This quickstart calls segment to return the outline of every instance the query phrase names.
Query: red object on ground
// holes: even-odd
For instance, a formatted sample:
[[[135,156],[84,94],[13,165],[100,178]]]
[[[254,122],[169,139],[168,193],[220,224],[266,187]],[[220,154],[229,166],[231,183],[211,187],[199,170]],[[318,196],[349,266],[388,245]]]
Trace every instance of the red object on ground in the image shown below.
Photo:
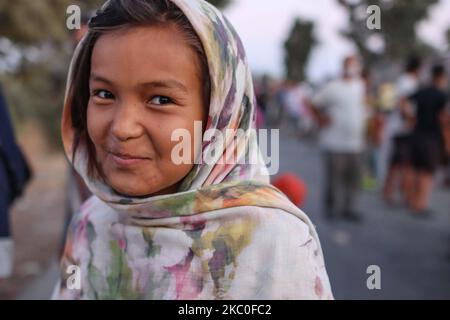
[[[307,189],[307,185],[296,175],[292,173],[286,173],[277,177],[272,183],[276,187],[282,191],[296,206],[302,206],[306,199],[308,190]]]

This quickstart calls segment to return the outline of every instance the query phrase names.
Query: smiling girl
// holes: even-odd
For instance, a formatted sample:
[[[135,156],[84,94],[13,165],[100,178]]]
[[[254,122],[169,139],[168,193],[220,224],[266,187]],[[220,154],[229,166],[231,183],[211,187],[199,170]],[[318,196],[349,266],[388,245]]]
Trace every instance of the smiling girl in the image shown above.
[[[72,221],[61,266],[61,279],[54,293],[54,299],[331,299],[332,295],[317,234],[308,217],[271,184],[263,160],[248,164],[241,160],[252,156],[261,159],[256,137],[250,133],[255,127],[255,101],[251,75],[242,44],[234,29],[219,11],[203,0],[111,0],[106,3],[89,22],[89,31],[76,50],[71,66],[63,116],[62,133],[66,154],[94,195],[80,209]],[[190,131],[191,163],[175,164],[172,160],[172,151],[176,144],[171,138],[173,131],[181,128]],[[218,132],[244,130],[245,134],[226,140],[203,139],[193,134],[195,121],[202,121],[204,131],[214,128]],[[79,266],[82,285],[78,288],[72,286],[68,267]],[[211,149],[215,150],[215,162],[207,164],[196,160]],[[237,162],[221,161],[230,154],[235,155]]]

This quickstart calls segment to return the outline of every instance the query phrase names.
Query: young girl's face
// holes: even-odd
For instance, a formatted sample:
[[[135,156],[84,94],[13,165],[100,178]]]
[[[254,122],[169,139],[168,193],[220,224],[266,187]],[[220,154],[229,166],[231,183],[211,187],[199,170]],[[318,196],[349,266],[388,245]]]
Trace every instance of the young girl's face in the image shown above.
[[[136,196],[163,194],[175,192],[178,184],[194,166],[194,121],[204,121],[207,114],[203,102],[199,60],[195,52],[187,43],[181,32],[174,26],[164,27],[138,27],[106,34],[100,37],[93,50],[91,62],[90,89],[90,97],[87,114],[88,132],[95,148],[98,163],[107,183],[118,192],[125,195]],[[172,131],[179,128],[187,129],[191,134],[191,164],[175,165],[171,159],[172,148],[179,142],[171,142]]]

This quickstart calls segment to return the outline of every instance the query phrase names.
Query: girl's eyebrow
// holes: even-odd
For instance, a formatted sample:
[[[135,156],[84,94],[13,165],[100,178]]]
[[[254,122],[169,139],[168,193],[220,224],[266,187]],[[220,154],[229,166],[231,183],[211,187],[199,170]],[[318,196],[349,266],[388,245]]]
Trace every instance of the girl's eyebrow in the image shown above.
[[[180,90],[186,93],[188,92],[187,88],[183,84],[178,81],[168,79],[170,80],[154,81],[148,82],[140,84],[139,86],[141,87],[160,88],[169,88],[167,89],[175,88]]]
[[[169,80],[153,81],[139,84],[138,86],[140,87],[161,88],[169,88],[167,89],[175,88],[180,90],[186,93],[188,92],[188,90],[185,85],[184,85],[180,82],[176,80],[168,79]],[[105,83],[109,85],[113,85],[113,82],[101,76],[95,74],[91,74],[90,79],[90,81],[94,81],[101,82]]]
[[[89,80],[92,81],[102,82],[107,84],[109,85],[113,85],[112,81],[109,80],[101,76],[95,75],[96,74],[91,74]]]

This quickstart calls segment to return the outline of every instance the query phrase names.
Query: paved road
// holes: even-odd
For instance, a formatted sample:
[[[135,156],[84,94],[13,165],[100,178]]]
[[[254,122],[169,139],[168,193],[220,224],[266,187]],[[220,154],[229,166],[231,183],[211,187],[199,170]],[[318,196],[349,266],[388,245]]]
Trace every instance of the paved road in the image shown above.
[[[280,172],[291,171],[301,176],[309,185],[309,196],[303,209],[311,218],[316,225],[321,239],[329,275],[336,299],[450,299],[450,191],[437,190],[432,199],[435,215],[428,219],[414,217],[406,210],[401,208],[394,210],[383,205],[377,193],[362,193],[358,209],[363,213],[364,218],[361,224],[354,224],[338,221],[331,223],[323,219],[321,204],[321,157],[317,146],[304,143],[283,136],[280,145]],[[31,284],[19,298],[28,299],[48,299],[57,276],[56,260],[46,273]],[[366,285],[367,275],[366,270],[369,265],[378,265],[381,269],[381,290],[368,290]]]
[[[436,190],[432,199],[433,216],[429,218],[419,218],[411,215],[409,211],[403,208],[394,209],[386,207],[381,200],[378,192],[362,192],[357,208],[365,217],[360,225],[342,221],[330,222],[323,217],[321,203],[322,169],[320,151],[316,145],[304,143],[294,139],[284,138],[280,145],[280,171],[291,171],[300,175],[309,186],[309,196],[303,209],[315,223],[322,243],[328,271],[336,299],[450,299],[450,190]],[[366,272],[369,265],[378,265],[381,270],[381,290],[368,290],[366,283],[369,276]]]

